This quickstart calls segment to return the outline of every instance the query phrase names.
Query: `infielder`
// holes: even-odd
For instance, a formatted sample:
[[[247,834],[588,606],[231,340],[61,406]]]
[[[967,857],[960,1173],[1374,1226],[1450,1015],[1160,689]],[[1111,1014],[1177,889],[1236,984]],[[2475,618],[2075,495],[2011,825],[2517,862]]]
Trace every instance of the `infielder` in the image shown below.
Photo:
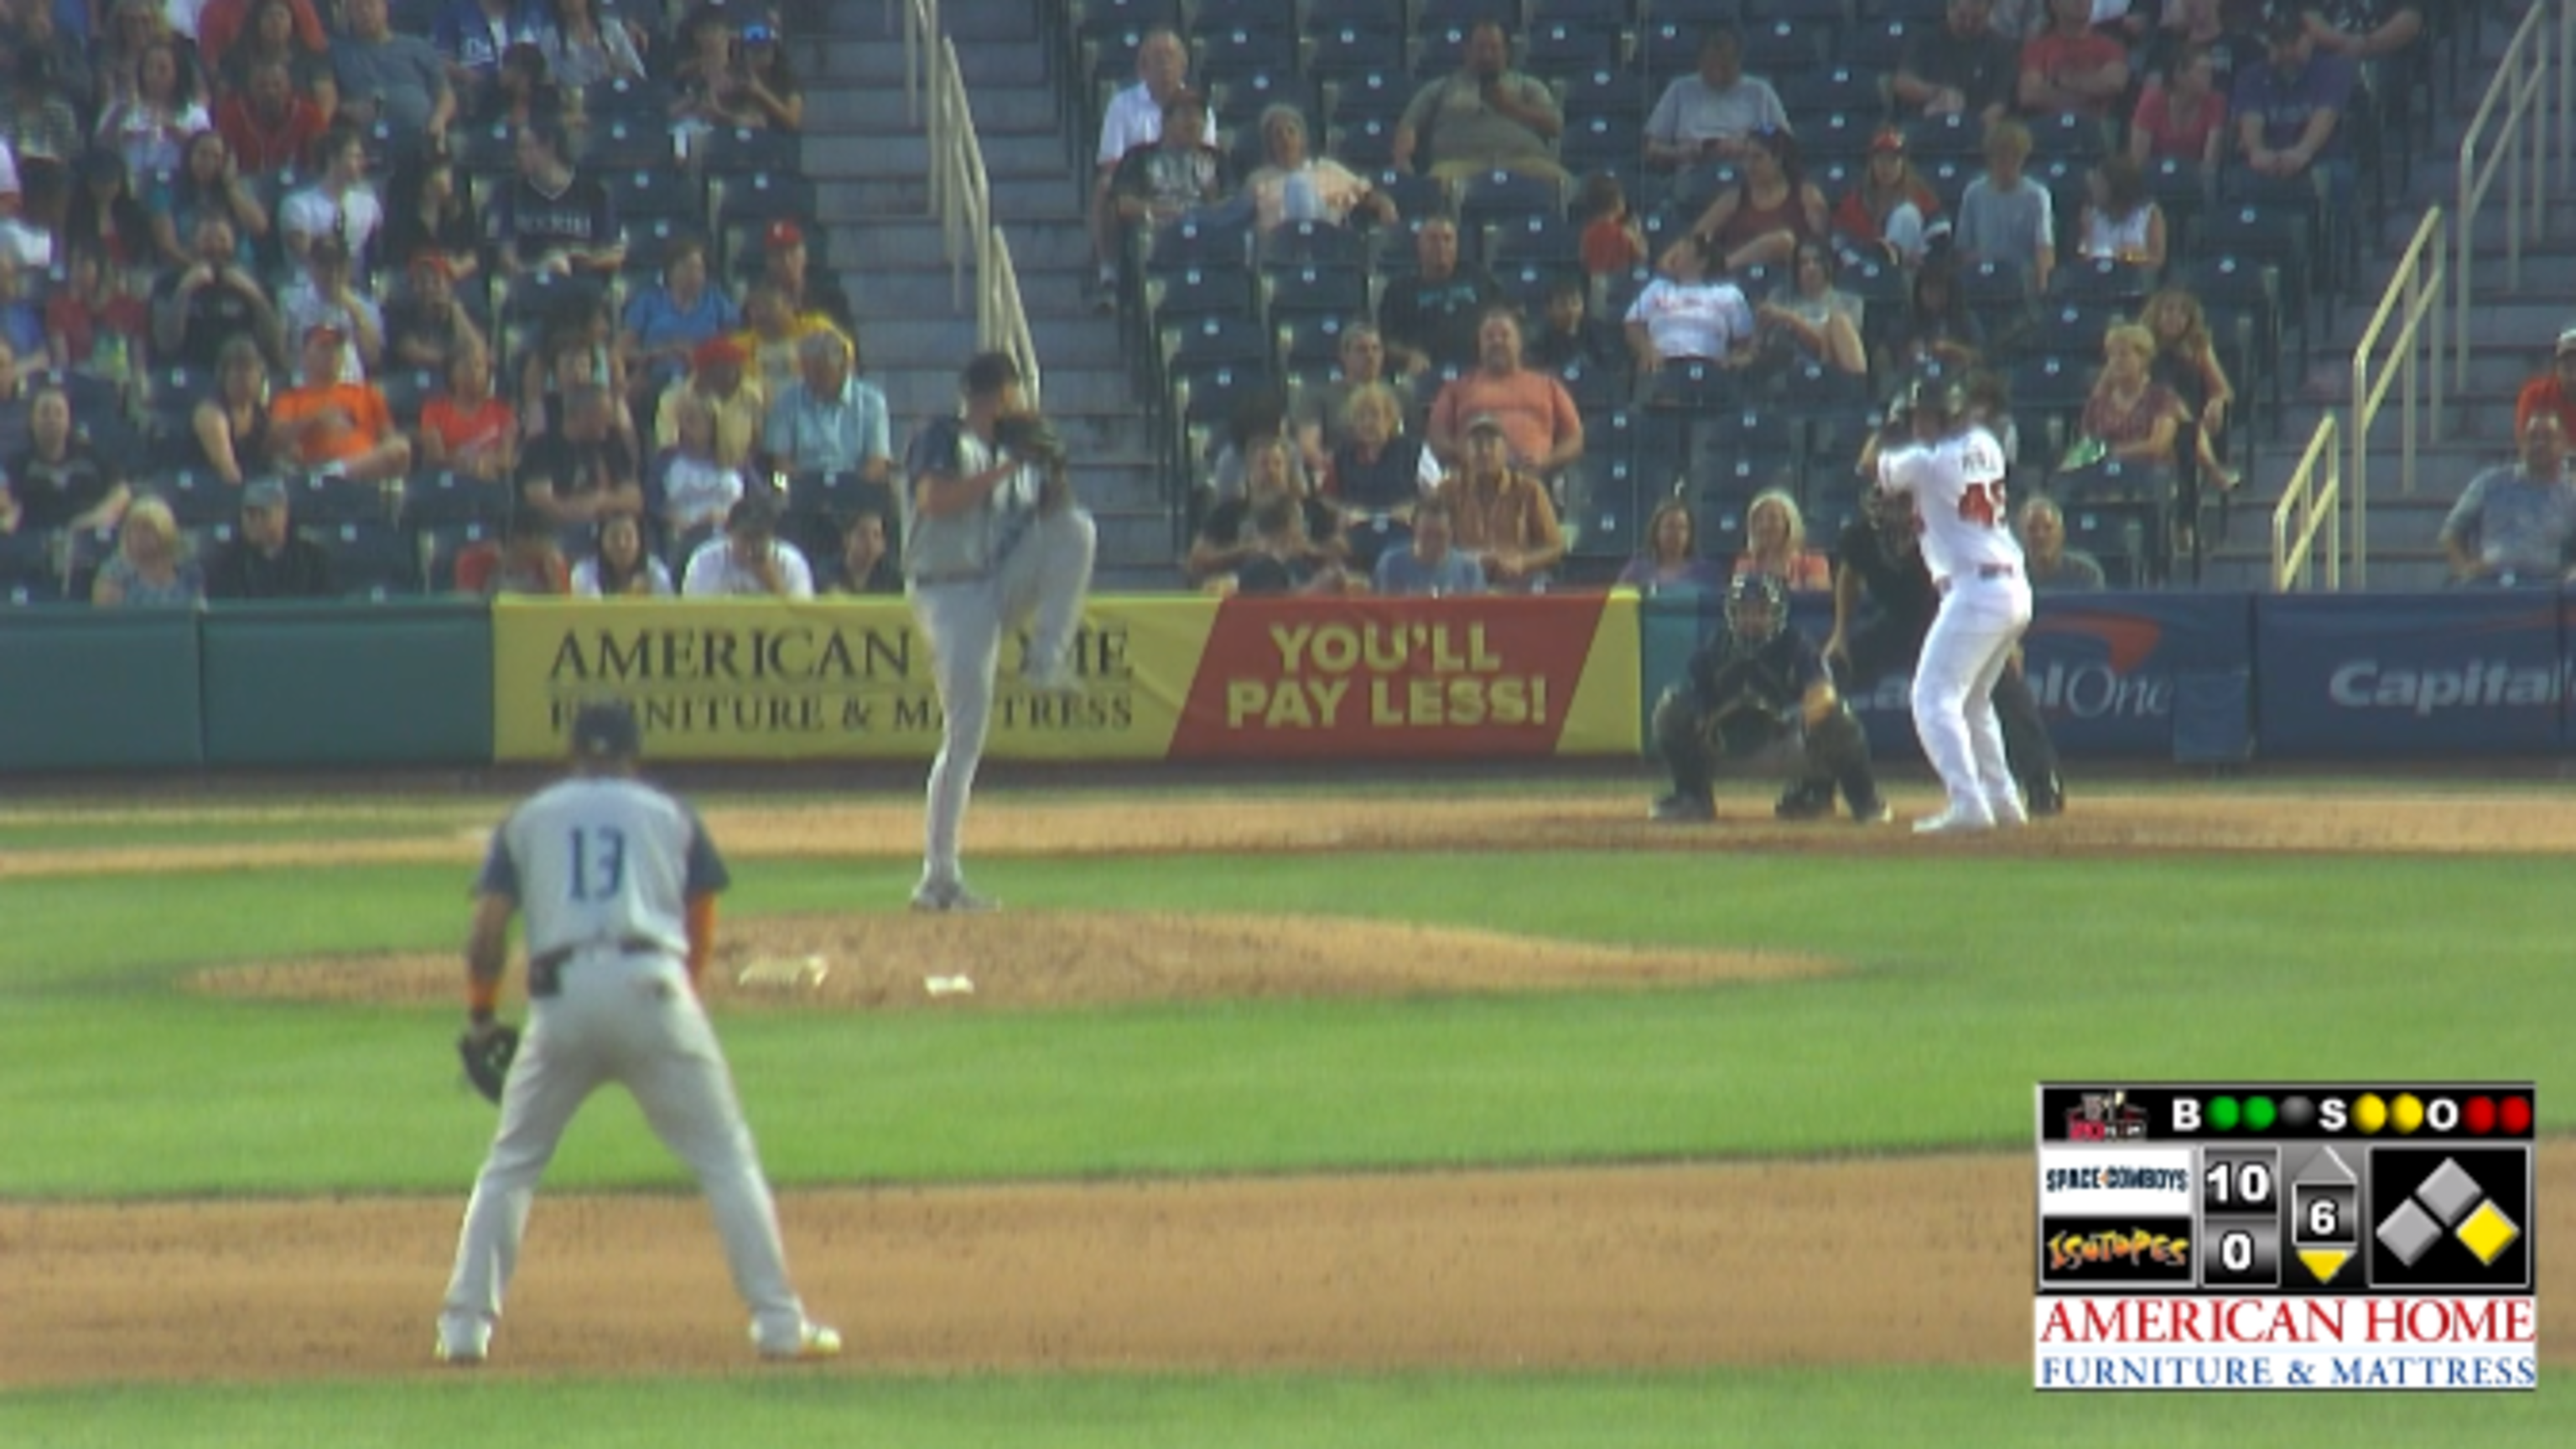
[[[789,1284],[774,1206],[713,1029],[694,989],[714,947],[715,895],[728,885],[728,871],[690,808],[634,776],[641,738],[632,710],[615,702],[585,706],[572,722],[572,774],[520,805],[496,831],[480,876],[468,948],[468,1050],[499,1032],[494,1011],[513,914],[525,913],[531,1025],[502,1085],[500,1125],[464,1216],[454,1267],[437,1329],[437,1356],[457,1366],[482,1363],[518,1255],[536,1186],[570,1119],[595,1088],[614,1081],[630,1091],[660,1139],[693,1170],[709,1200],[736,1287],[752,1311],[752,1341],[765,1358],[811,1360],[840,1352],[838,1332],[809,1320]]]
[[[1026,644],[1020,677],[1029,689],[1054,693],[1080,689],[1073,653],[1097,546],[1094,522],[1070,497],[1062,446],[1044,420],[1022,404],[1019,369],[1007,353],[989,352],[974,357],[961,374],[962,413],[930,424],[912,441],[905,464],[905,566],[914,615],[931,647],[944,720],[943,740],[928,777],[924,871],[910,904],[924,911],[983,911],[997,903],[966,888],[959,859],[961,826],[985,742],[1003,632],[1034,614],[1034,635]]]
[[[1916,833],[1972,832],[2025,823],[2028,818],[2009,769],[1991,696],[2032,616],[2032,599],[2019,545],[2010,532],[2005,459],[1994,435],[1964,418],[1964,398],[1954,382],[1917,382],[1905,410],[1912,440],[1881,451],[1876,465],[1881,493],[1909,500],[1919,524],[1921,550],[1940,601],[1915,671],[1911,700],[1917,734],[1947,793],[1947,808],[1914,823]]]
[[[1856,822],[1883,823],[1890,814],[1875,785],[1868,745],[1860,724],[1836,693],[1815,643],[1789,623],[1788,596],[1780,580],[1766,572],[1746,572],[1731,580],[1725,607],[1725,627],[1689,660],[1686,678],[1667,688],[1653,715],[1653,739],[1671,774],[1672,790],[1652,806],[1651,818],[1669,823],[1713,820],[1712,775],[1721,760],[1790,775],[1795,782],[1776,808],[1782,818],[1807,818],[1806,800],[1821,797],[1827,812],[1839,786]]]

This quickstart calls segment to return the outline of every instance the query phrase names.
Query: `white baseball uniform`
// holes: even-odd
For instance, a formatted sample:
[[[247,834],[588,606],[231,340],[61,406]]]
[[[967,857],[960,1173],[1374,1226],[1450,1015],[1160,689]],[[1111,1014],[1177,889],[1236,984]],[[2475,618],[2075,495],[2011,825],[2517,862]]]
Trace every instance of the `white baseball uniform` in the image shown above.
[[[789,1284],[774,1206],[715,1034],[686,972],[686,900],[724,889],[728,872],[701,824],[685,805],[639,780],[605,775],[568,778],[522,803],[495,833],[476,891],[512,900],[523,915],[531,993],[529,1029],[506,1080],[498,1131],[467,1208],[439,1327],[443,1345],[480,1344],[500,1312],[538,1182],[572,1116],[596,1088],[612,1081],[627,1087],[660,1139],[693,1170],[710,1202],[735,1285],[752,1312],[754,1340],[768,1354],[794,1353],[808,1328],[802,1305]]]
[[[905,558],[912,609],[933,651],[935,678],[943,713],[943,738],[927,783],[924,872],[917,899],[938,900],[963,892],[960,832],[986,738],[1003,633],[1027,618],[1035,625],[1024,649],[1022,676],[1034,679],[1064,678],[1079,628],[1096,550],[1096,529],[1090,514],[1070,505],[1050,514],[1037,509],[1042,481],[1037,466],[1023,465],[974,508],[952,517],[922,518],[911,503],[928,475],[966,476],[987,471],[1001,459],[993,444],[955,418],[927,426],[915,439],[906,462]]]
[[[1918,738],[1945,787],[1951,817],[1969,826],[2019,818],[2020,809],[1990,696],[2033,612],[2021,549],[2010,531],[2003,450],[1990,431],[1974,425],[1933,442],[1908,444],[1880,454],[1879,487],[1911,499],[1918,522],[1922,552],[1941,599],[1915,671],[1911,701]]]

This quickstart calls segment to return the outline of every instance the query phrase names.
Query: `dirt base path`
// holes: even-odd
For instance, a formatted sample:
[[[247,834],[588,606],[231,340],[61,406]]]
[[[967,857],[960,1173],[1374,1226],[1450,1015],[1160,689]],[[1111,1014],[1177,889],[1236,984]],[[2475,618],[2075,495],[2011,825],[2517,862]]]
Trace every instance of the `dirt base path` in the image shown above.
[[[2153,791],[2082,793],[2068,817],[1980,841],[1917,841],[1900,822],[1939,807],[1933,792],[1919,788],[1892,792],[1900,825],[1869,830],[1824,822],[1785,826],[1771,819],[1767,797],[1730,796],[1716,825],[1680,829],[1645,822],[1646,784],[1631,799],[1554,796],[1391,800],[1381,796],[1216,797],[1025,798],[998,791],[979,794],[969,829],[969,857],[1192,853],[1530,849],[1785,850],[1860,853],[1974,850],[2019,855],[2123,855],[2170,851],[2417,852],[2437,854],[2576,851],[2576,813],[2566,792],[2543,788],[2495,792],[2289,794]],[[489,826],[411,836],[186,844],[0,850],[0,877],[432,862],[468,864],[479,857]],[[735,858],[914,858],[920,850],[921,805],[909,798],[822,805],[730,805],[704,811],[713,832]]]
[[[2024,1157],[1956,1156],[1686,1167],[799,1193],[781,1203],[792,1263],[813,1311],[844,1328],[850,1355],[834,1371],[1614,1368],[1857,1363],[2016,1366],[2029,1361],[2030,1169]],[[424,1371],[460,1198],[0,1208],[0,1253],[14,1266],[10,1313],[0,1318],[0,1386],[126,1380],[282,1380]],[[704,1207],[677,1195],[541,1196],[493,1367],[504,1373],[705,1373],[753,1366]],[[2576,1357],[2576,1275],[2558,1253],[2545,1259],[2541,1342],[2553,1365]],[[2576,1150],[2546,1145],[2538,1185],[2545,1236],[2576,1234]]]

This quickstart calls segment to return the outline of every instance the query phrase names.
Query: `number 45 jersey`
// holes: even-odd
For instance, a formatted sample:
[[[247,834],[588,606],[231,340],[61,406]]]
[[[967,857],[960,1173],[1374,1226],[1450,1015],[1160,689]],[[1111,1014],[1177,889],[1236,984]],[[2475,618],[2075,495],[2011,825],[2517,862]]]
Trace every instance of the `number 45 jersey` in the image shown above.
[[[1923,555],[1937,585],[1945,586],[1953,576],[1982,568],[2021,567],[2023,554],[2009,527],[2010,507],[2006,494],[2006,466],[2000,443],[1983,427],[1972,427],[1953,436],[1928,443],[1911,443],[1880,455],[1878,469],[1881,489],[1913,499]]]
[[[525,946],[530,959],[561,947],[651,938],[678,955],[686,952],[686,902],[691,895],[718,893],[728,884],[728,873],[705,829],[688,806],[650,785],[626,777],[568,778],[525,801],[496,831],[476,890],[514,899],[525,917]]]

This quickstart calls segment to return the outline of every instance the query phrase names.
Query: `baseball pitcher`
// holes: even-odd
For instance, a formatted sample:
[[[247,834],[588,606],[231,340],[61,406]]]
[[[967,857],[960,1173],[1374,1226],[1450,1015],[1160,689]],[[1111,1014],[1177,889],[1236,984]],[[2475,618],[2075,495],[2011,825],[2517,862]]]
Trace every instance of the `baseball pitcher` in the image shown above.
[[[2003,449],[1991,433],[1965,418],[1965,397],[1954,381],[1917,382],[1900,422],[1912,439],[1880,451],[1877,474],[1881,492],[1910,500],[1919,525],[1921,550],[1940,600],[1915,673],[1911,702],[1918,738],[1945,787],[1947,807],[1913,825],[1918,833],[1974,832],[2027,822],[2025,808],[2009,770],[1992,694],[2032,616],[2032,598],[2019,545],[2010,532]]]
[[[1044,420],[1022,404],[1019,368],[1007,354],[991,351],[972,358],[961,376],[962,412],[924,428],[907,451],[904,503],[908,592],[916,618],[932,649],[945,730],[927,785],[924,871],[910,904],[924,911],[981,911],[996,903],[966,888],[960,860],[960,830],[984,747],[1004,632],[1035,616],[1019,674],[1026,688],[1065,693],[1081,688],[1072,657],[1097,546],[1095,525],[1069,494],[1064,446]]]
[[[1654,803],[1650,818],[1669,823],[1713,820],[1712,776],[1719,761],[1733,762],[1755,772],[1788,774],[1794,781],[1775,809],[1783,819],[1807,818],[1828,812],[1838,786],[1858,823],[1883,823],[1890,814],[1875,785],[1867,742],[1858,721],[1836,693],[1815,643],[1789,623],[1788,598],[1782,582],[1768,573],[1746,572],[1731,580],[1725,607],[1725,627],[1690,659],[1686,678],[1666,689],[1652,717],[1655,743],[1671,774],[1672,790]]]
[[[594,1089],[614,1081],[630,1091],[661,1140],[692,1169],[710,1202],[736,1288],[752,1311],[752,1341],[764,1358],[809,1360],[839,1353],[839,1334],[809,1320],[790,1286],[773,1204],[722,1053],[695,988],[712,951],[716,896],[728,883],[728,871],[690,808],[634,776],[641,738],[635,715],[623,702],[584,706],[572,723],[573,773],[520,805],[496,831],[480,876],[467,957],[469,1027],[459,1045],[479,1086],[499,1093],[501,1123],[468,1204],[437,1334],[437,1357],[460,1367],[482,1364],[519,1251],[536,1186],[571,1118]],[[494,1014],[512,916],[524,914],[531,1023],[522,1048]]]

